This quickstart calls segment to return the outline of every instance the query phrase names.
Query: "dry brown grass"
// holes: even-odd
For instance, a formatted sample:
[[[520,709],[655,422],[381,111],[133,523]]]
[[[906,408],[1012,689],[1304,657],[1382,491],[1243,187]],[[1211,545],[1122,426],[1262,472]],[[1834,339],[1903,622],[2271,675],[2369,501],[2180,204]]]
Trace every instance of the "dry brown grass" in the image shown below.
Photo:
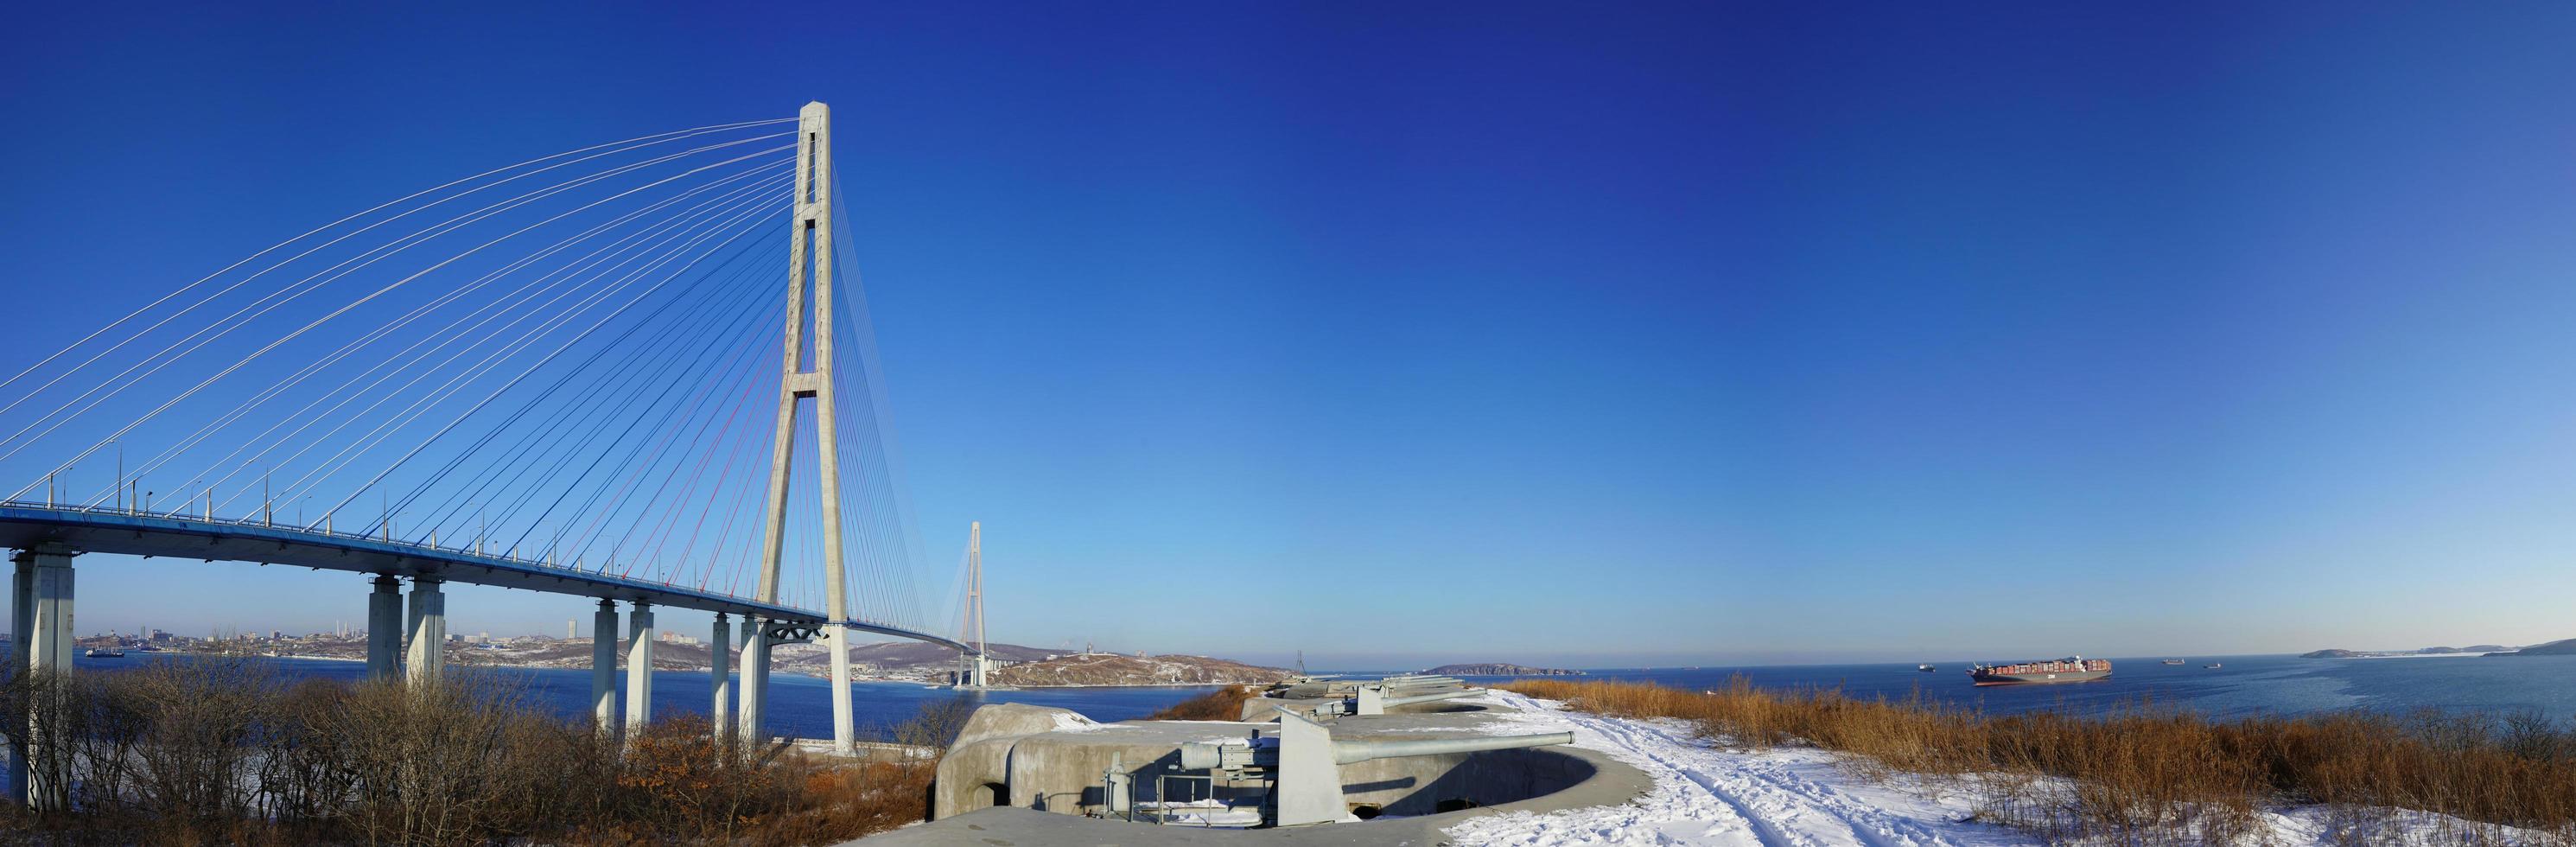
[[[2214,843],[2254,837],[2265,805],[2322,804],[2334,811],[2332,836],[2340,843],[2576,844],[2576,729],[2529,716],[2343,714],[2216,721],[2182,710],[2142,703],[2106,716],[2081,718],[2051,712],[1990,716],[1924,699],[1861,700],[1830,690],[1764,691],[1737,677],[1719,691],[1693,692],[1641,683],[1522,680],[1505,688],[1619,718],[1682,718],[1719,743],[1755,749],[1799,743],[1849,754],[1863,773],[1921,775],[1929,787],[1971,791],[1983,819],[2027,829],[2051,840],[2104,840],[2128,843]],[[2404,809],[2460,818],[2411,828],[2391,825]]]
[[[1253,696],[1255,687],[1242,685],[1229,685],[1214,690],[1206,694],[1172,705],[1147,716],[1145,720],[1202,720],[1231,721],[1240,719],[1242,704]]]
[[[532,707],[499,679],[456,671],[448,684],[424,691],[398,685],[287,681],[265,664],[238,658],[167,660],[120,673],[0,677],[0,715],[43,706],[48,734],[33,765],[71,786],[72,812],[40,815],[0,802],[0,844],[657,844],[798,845],[835,843],[923,819],[935,758],[866,764],[809,757],[784,744],[739,751],[717,744],[701,716],[666,715],[623,743],[601,736],[586,720],[567,720]],[[0,735],[23,742],[29,721],[0,721]],[[897,731],[928,740],[954,728],[904,726]],[[921,721],[953,717],[927,708]]]

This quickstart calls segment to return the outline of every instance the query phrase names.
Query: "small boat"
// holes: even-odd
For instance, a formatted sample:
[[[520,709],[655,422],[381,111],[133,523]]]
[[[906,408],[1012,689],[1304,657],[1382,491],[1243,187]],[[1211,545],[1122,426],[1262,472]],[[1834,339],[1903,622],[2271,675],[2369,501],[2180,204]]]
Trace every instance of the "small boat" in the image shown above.
[[[2202,666],[2206,669],[2219,669],[2224,666],[2220,663],[2212,663]]]
[[[2163,660],[2161,664],[2172,666],[2180,666],[2186,664],[2184,659],[2175,658]]]
[[[101,649],[93,648],[87,650],[84,655],[91,658],[121,658],[126,655],[123,651],[115,649]]]
[[[1935,666],[1928,664],[1918,664],[1917,669],[1920,672],[1933,672],[1936,670]]]

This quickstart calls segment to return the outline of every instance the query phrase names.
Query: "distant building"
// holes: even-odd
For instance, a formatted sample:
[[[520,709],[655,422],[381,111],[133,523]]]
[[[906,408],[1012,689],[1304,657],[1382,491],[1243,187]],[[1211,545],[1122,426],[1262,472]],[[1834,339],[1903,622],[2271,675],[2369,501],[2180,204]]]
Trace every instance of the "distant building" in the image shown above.
[[[578,639],[577,619],[568,619],[565,640],[574,640]]]

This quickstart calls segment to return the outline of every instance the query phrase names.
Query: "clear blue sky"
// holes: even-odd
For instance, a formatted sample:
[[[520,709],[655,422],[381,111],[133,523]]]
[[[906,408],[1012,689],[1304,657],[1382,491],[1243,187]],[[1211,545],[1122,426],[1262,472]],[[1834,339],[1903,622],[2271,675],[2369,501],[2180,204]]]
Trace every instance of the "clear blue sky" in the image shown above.
[[[1466,4],[598,5],[20,8],[0,42],[0,236],[16,354],[33,360],[151,297],[324,220],[499,163],[649,132],[835,106],[839,162],[933,568],[953,562],[969,519],[986,522],[995,638],[1356,665],[1468,660],[1608,664],[2208,653],[2534,641],[2576,635],[2576,331],[2576,184],[2576,7],[2541,4],[1826,5]],[[318,628],[364,615],[360,578],[222,565],[95,560],[82,570],[82,628]],[[582,601],[460,589],[453,631],[558,631]]]

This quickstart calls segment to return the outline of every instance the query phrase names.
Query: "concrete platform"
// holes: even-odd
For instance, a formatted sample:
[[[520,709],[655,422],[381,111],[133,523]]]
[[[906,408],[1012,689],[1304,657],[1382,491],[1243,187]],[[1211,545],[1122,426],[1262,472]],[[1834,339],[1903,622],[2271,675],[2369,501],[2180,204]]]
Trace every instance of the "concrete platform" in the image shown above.
[[[989,808],[848,843],[862,847],[1155,847],[1167,845],[1296,845],[1304,847],[1331,845],[1415,845],[1423,847],[1444,843],[1439,831],[1477,816],[1518,811],[1541,812],[1624,804],[1654,788],[1650,776],[1591,750],[1560,748],[1549,752],[1582,759],[1596,770],[1593,776],[1569,788],[1545,796],[1488,807],[1414,817],[1383,817],[1368,821],[1266,829],[1208,829],[1084,817],[1019,808]]]
[[[1121,767],[1136,775],[1136,800],[1159,799],[1153,776],[1165,772],[1180,744],[1276,735],[1277,723],[1140,721],[1096,725],[1063,710],[997,705],[980,714],[941,765],[941,784],[933,787],[950,816],[861,841],[866,845],[970,845],[980,847],[1023,845],[1281,845],[1440,844],[1440,830],[1480,815],[1520,811],[1541,812],[1624,804],[1653,789],[1652,778],[1601,753],[1565,746],[1381,759],[1338,766],[1346,800],[1383,812],[1375,819],[1279,828],[1225,829],[1102,818],[1098,781],[1115,754]],[[1480,707],[1477,711],[1339,717],[1327,724],[1335,739],[1428,739],[1510,734]],[[1439,812],[1461,799],[1481,803],[1475,808]]]

